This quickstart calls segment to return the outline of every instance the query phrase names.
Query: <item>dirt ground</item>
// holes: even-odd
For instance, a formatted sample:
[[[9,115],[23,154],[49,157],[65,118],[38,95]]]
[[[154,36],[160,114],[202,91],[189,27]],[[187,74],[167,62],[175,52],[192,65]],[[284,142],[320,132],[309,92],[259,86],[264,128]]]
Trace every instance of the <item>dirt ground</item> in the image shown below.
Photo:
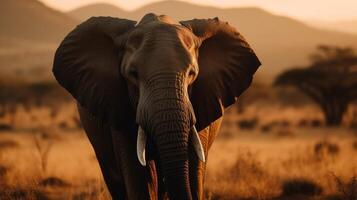
[[[330,128],[324,127],[321,121],[321,114],[310,108],[281,110],[278,115],[265,115],[272,111],[258,112],[256,108],[252,108],[239,115],[229,110],[222,126],[221,132],[210,151],[208,158],[208,168],[205,187],[207,199],[348,199],[355,200],[357,189],[357,132],[348,127]],[[76,113],[73,105],[65,107],[71,111],[61,112],[51,117],[51,111],[44,109],[33,110],[28,114],[24,114],[20,108],[15,120],[16,128],[0,131],[0,189],[0,199],[110,199],[104,183],[92,148],[84,133],[76,124]],[[31,128],[31,122],[41,124]],[[302,116],[298,113],[308,113]],[[10,120],[3,117],[3,121]]]

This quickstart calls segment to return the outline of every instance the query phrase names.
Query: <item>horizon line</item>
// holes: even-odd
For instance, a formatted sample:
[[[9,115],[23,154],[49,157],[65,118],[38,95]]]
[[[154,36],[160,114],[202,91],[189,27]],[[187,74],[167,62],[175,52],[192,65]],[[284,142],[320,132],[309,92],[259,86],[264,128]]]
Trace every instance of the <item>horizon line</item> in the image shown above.
[[[151,2],[145,3],[131,9],[123,7],[112,2],[107,2],[100,0],[96,2],[91,2],[65,9],[61,9],[61,8],[57,6],[53,6],[45,0],[38,0],[38,1],[51,8],[64,13],[67,13],[72,11],[78,9],[88,6],[101,4],[105,5],[109,5],[117,8],[127,12],[134,12],[149,5],[165,2],[178,2],[198,6],[213,8],[225,10],[232,9],[237,9],[252,8],[259,9],[274,15],[291,18],[294,19],[305,22],[310,22],[333,23],[351,21],[357,21],[357,17],[336,19],[325,19],[313,17],[306,17],[289,15],[285,13],[276,11],[262,7],[263,6],[251,5],[247,4],[243,6],[220,6],[194,2],[190,2],[187,0],[154,0]]]

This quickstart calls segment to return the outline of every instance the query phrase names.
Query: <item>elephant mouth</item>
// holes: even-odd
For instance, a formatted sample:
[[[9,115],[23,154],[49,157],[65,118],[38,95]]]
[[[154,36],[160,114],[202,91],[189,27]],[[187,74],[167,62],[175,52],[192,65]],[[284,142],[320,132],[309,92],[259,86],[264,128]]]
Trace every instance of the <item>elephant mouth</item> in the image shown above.
[[[137,149],[137,156],[139,161],[142,166],[146,166],[147,160],[147,154],[152,155],[153,148],[152,139],[150,139],[148,135],[144,130],[143,128],[139,126],[138,129],[137,142],[137,146],[136,151]],[[194,125],[191,129],[190,132],[191,139],[192,137],[190,144],[193,148],[199,160],[200,160],[205,163],[205,155],[203,147],[198,133]],[[148,146],[152,148],[148,148],[152,151],[147,152],[147,148]]]

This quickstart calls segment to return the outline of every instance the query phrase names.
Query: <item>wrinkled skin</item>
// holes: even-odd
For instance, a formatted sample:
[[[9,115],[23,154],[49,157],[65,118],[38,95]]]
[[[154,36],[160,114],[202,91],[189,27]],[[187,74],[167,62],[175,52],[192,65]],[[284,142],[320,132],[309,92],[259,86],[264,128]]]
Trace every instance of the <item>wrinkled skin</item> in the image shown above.
[[[236,98],[249,86],[253,75],[260,62],[244,39],[229,25],[216,19],[208,20],[194,20],[177,23],[166,16],[158,16],[154,14],[146,14],[138,24],[129,20],[110,18],[92,18],[80,25],[65,38],[56,53],[53,71],[58,82],[71,93],[78,102],[78,108],[83,126],[95,151],[106,183],[113,199],[203,199],[203,187],[206,163],[201,161],[195,149],[192,127],[197,127],[204,154],[207,159],[209,149],[219,129],[224,108],[234,103]],[[136,154],[137,148],[138,126],[142,129],[147,137],[146,146],[145,166],[141,165]]]

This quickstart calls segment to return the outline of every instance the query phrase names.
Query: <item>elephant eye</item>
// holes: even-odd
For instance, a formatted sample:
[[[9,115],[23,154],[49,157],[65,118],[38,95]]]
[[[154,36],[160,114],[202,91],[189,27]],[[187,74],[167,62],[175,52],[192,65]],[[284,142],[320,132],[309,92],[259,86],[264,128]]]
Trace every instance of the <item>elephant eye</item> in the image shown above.
[[[130,68],[132,69],[129,69],[129,73],[128,71],[129,76],[135,79],[136,81],[138,78],[138,72],[134,69]]]

